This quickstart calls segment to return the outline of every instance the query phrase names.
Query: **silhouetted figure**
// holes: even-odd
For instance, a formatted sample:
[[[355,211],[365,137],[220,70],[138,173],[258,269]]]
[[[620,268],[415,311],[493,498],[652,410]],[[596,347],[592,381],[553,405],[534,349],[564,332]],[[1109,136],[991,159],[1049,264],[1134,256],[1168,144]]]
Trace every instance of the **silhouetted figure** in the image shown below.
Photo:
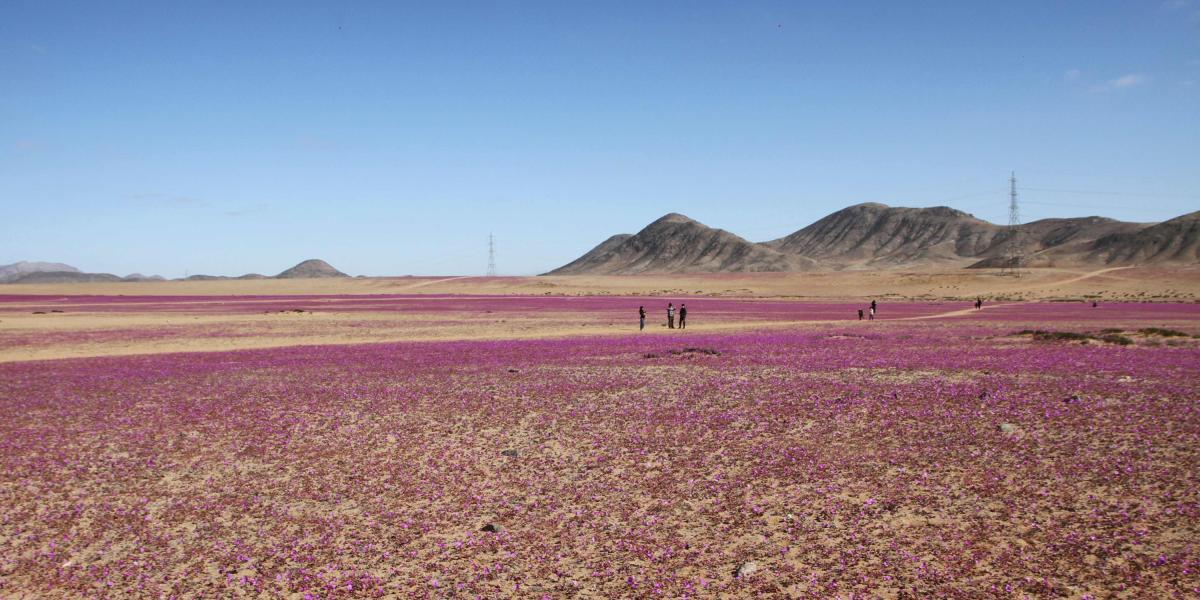
[[[864,316],[864,310],[862,309],[858,309],[857,311],[858,319],[859,321],[863,320]]]
[[[977,298],[976,302],[975,303],[975,309],[977,310],[981,309],[983,302],[981,298]]]
[[[669,303],[667,309],[667,316],[668,328],[674,329],[674,312],[675,310],[672,303]]]
[[[876,302],[875,300],[872,300],[870,304],[870,309],[872,317],[873,316],[875,312],[877,307]]]
[[[1092,304],[1092,308],[1096,308],[1098,307],[1098,303],[1095,301],[1093,301]]]
[[[679,328],[681,329],[686,328],[686,322],[687,310],[685,304],[681,304],[679,311]]]
[[[644,306],[639,306],[639,331],[644,330],[645,324],[646,314]]]

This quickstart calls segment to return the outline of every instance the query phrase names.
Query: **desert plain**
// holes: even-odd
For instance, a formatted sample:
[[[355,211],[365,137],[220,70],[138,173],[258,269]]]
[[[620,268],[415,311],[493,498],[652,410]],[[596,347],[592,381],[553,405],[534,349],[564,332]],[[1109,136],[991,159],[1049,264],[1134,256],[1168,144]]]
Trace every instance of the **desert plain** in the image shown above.
[[[930,598],[1189,598],[1200,593],[1200,269],[1131,267],[1097,269],[1031,269],[1018,278],[981,270],[643,276],[427,277],[6,285],[0,290],[0,598]],[[689,306],[687,329],[665,327],[666,302]],[[856,312],[877,300],[878,319],[860,321]],[[646,331],[637,330],[637,307],[648,310]]]

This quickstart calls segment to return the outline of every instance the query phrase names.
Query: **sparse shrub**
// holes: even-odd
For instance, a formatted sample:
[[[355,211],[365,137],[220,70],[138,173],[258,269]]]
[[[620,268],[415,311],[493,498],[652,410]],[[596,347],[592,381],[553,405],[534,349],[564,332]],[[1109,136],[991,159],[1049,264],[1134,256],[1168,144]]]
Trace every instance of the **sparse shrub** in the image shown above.
[[[1149,336],[1172,337],[1188,337],[1189,334],[1176,330],[1162,328],[1152,327],[1150,328],[1143,328],[1138,330],[1138,333]]]

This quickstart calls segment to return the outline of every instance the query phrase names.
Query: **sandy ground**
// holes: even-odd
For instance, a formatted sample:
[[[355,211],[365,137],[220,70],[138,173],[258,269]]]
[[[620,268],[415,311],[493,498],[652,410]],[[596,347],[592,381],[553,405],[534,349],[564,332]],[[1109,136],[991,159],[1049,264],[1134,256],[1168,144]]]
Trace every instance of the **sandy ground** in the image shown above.
[[[0,362],[195,351],[220,351],[294,346],[425,340],[528,339],[628,333],[630,323],[609,312],[572,312],[557,306],[552,312],[438,312],[438,304],[463,295],[568,296],[694,296],[822,301],[834,300],[861,301],[866,297],[890,301],[914,300],[919,302],[987,298],[989,309],[1006,302],[1067,299],[1193,301],[1200,297],[1200,269],[1111,268],[1087,271],[1048,269],[1032,271],[1019,278],[978,271],[914,272],[850,272],[807,274],[733,274],[684,276],[566,277],[431,277],[118,283],[0,286],[0,296],[10,295],[0,311]],[[237,295],[290,296],[304,294],[364,296],[374,294],[413,294],[429,305],[428,311],[404,312],[388,309],[341,312],[322,308],[357,302],[353,299],[315,298],[305,306],[317,308],[301,313],[271,311],[227,311],[222,303]],[[704,331],[733,331],[806,325],[807,319],[750,319],[704,325]],[[177,310],[164,311],[123,302],[115,296],[197,296],[169,301]],[[80,298],[63,301],[62,296],[104,295],[104,305],[134,307],[112,312],[85,306]],[[239,300],[271,308],[279,298]],[[658,334],[661,328],[652,326],[647,333]]]
[[[1020,277],[1003,276],[993,270],[897,271],[845,271],[841,272],[610,276],[478,277],[414,277],[284,280],[184,281],[70,284],[21,284],[0,286],[0,294],[73,295],[268,295],[291,294],[381,294],[600,295],[695,295],[736,297],[845,298],[877,297],[927,299],[973,298],[1070,299],[1089,297],[1110,300],[1156,300],[1191,301],[1200,298],[1200,266],[1191,268],[1125,267],[1101,269],[1032,269]]]

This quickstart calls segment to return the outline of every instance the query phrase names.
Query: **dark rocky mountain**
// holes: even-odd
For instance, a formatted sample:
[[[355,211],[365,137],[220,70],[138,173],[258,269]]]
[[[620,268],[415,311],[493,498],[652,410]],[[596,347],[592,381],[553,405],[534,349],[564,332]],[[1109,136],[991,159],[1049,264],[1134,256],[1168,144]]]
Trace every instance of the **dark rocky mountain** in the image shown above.
[[[80,272],[77,268],[61,263],[29,261],[21,261],[6,265],[0,265],[0,283],[14,280],[31,273],[40,272]]]
[[[992,246],[1003,229],[966,213],[946,207],[924,208],[897,208],[875,203],[865,203],[840,210],[788,236],[763,244],[788,254],[804,256],[819,262],[824,268],[890,267],[962,262],[965,257],[978,256]]]
[[[675,213],[666,215],[635,235],[615,235],[571,263],[548,273],[554,275],[774,271],[949,267],[1002,267],[1012,234],[1009,229],[948,207],[916,208],[894,207],[868,202],[837,211],[786,237],[756,244],[719,229],[712,229]],[[1026,258],[1025,267],[1177,263],[1200,263],[1200,211],[1157,224],[1128,223],[1101,217],[1043,219],[1022,225],[1017,239]]]
[[[308,259],[280,273],[275,277],[282,279],[305,278],[323,278],[348,277],[348,275],[339,271],[324,261],[317,259]]]
[[[671,213],[655,221],[635,235],[623,234],[611,237],[578,259],[549,273],[554,275],[585,274],[621,275],[647,273],[746,272],[761,271],[792,271],[803,270],[812,266],[811,261],[795,256],[790,256],[764,245],[756,244],[723,230],[711,228],[680,214]]]
[[[1200,210],[1160,223],[1129,232],[1114,232],[1099,238],[1092,245],[1090,257],[1108,264],[1143,263],[1181,263],[1194,264],[1200,261]]]
[[[568,274],[578,271],[585,271],[594,266],[603,264],[608,258],[610,253],[626,240],[633,237],[633,234],[617,234],[610,237],[574,261],[555,270],[550,274]]]
[[[1101,217],[1093,217],[1044,219],[1022,225],[1019,238],[1025,258],[1024,267],[1070,266],[1095,262],[1090,256],[1098,239],[1108,235],[1133,233],[1147,227],[1147,224],[1123,222]],[[1005,265],[1007,248],[1010,237],[1006,229],[1002,227],[994,245],[979,256],[980,260],[968,266],[971,268],[997,268]]]

